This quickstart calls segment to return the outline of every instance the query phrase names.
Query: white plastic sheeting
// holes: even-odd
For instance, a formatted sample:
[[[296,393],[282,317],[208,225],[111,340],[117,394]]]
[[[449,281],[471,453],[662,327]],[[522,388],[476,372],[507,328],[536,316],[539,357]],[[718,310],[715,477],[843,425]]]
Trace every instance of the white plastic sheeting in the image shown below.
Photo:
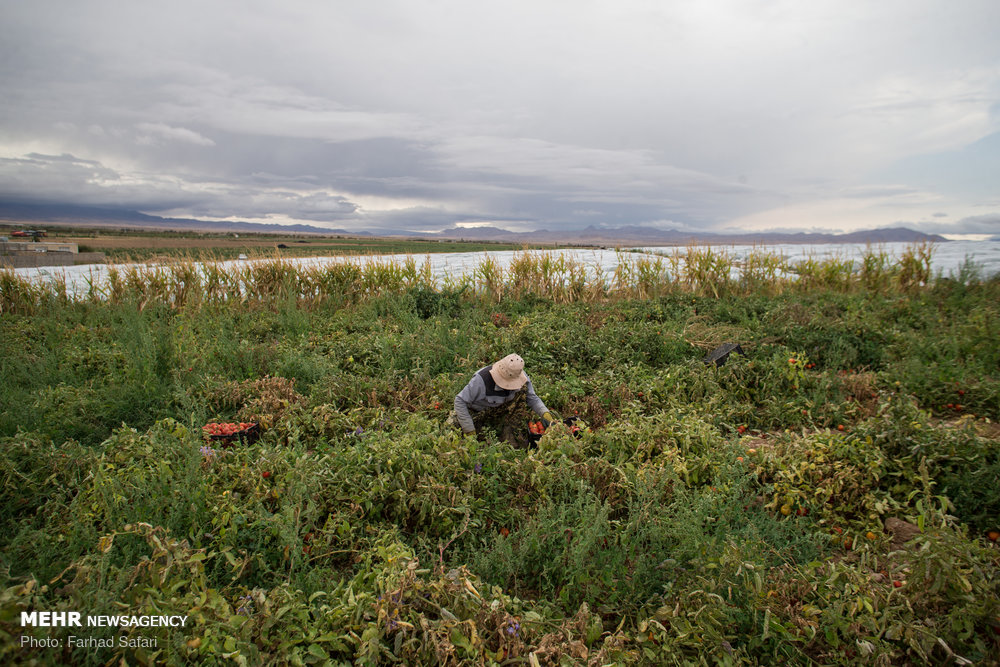
[[[470,274],[489,256],[502,270],[509,266],[513,257],[525,251],[487,251],[470,253],[435,253],[424,255],[393,255],[286,258],[281,261],[298,266],[319,267],[333,263],[404,262],[412,258],[420,268],[428,261],[432,275],[438,283]],[[738,275],[738,264],[752,252],[760,251],[785,257],[790,265],[808,259],[822,260],[830,257],[859,260],[867,249],[886,252],[891,258],[898,258],[911,243],[888,243],[874,246],[863,244],[839,244],[805,245],[788,244],[765,246],[725,245],[712,247],[718,251],[725,251],[734,263],[734,275]],[[956,274],[967,260],[977,265],[982,278],[1000,273],[1000,241],[952,241],[934,245],[932,259],[932,272],[946,276]],[[599,277],[606,280],[613,275],[620,262],[633,262],[639,257],[650,258],[653,254],[670,256],[675,253],[686,254],[687,248],[673,246],[637,248],[640,252],[619,252],[614,250],[566,249],[547,251],[527,251],[536,254],[549,253],[578,261],[586,266],[589,281]],[[14,269],[15,273],[33,281],[46,282],[65,280],[68,294],[85,295],[93,285],[99,288],[107,281],[109,266],[101,264],[64,267],[45,267]],[[216,263],[222,269],[244,266],[249,262],[271,260],[232,260]],[[121,271],[135,266],[141,269],[155,270],[158,265],[117,265]]]

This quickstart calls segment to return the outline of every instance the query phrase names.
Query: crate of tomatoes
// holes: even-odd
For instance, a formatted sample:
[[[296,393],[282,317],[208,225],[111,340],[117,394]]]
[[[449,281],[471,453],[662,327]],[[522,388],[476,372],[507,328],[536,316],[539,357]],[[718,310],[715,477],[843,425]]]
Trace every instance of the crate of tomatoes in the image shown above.
[[[254,443],[260,437],[261,429],[259,422],[222,423],[216,422],[211,422],[202,427],[203,432],[207,440],[218,442],[224,447],[232,446],[236,440],[245,445]]]
[[[581,421],[577,415],[564,419],[563,422],[569,429],[573,436],[578,439],[582,437],[582,432],[587,426]]]
[[[528,437],[530,443],[537,444],[546,430],[543,421],[530,421]],[[582,438],[582,431],[586,428],[580,420],[578,416],[575,416],[561,420],[565,424],[575,438]]]
[[[545,427],[542,421],[531,421],[528,426],[529,426],[528,440],[530,444],[537,444],[545,432]]]

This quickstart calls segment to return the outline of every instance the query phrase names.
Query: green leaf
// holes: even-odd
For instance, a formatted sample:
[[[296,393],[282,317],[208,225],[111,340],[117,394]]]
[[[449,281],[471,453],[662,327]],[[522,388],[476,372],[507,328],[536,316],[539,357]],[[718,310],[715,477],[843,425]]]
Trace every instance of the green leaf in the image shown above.
[[[312,656],[324,661],[329,660],[329,656],[327,652],[320,646],[316,644],[311,644],[308,648],[308,653]]]
[[[461,648],[470,653],[474,653],[475,649],[467,637],[462,633],[458,627],[454,627],[451,633],[450,637],[452,644]]]

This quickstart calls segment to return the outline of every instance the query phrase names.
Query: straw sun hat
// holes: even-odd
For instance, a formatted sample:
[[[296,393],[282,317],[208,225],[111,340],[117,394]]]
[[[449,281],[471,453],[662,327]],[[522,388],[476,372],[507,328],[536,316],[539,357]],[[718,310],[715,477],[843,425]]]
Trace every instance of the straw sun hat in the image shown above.
[[[524,362],[522,358],[515,354],[511,354],[494,363],[489,371],[491,376],[499,387],[508,390],[518,390],[529,380],[524,371]]]

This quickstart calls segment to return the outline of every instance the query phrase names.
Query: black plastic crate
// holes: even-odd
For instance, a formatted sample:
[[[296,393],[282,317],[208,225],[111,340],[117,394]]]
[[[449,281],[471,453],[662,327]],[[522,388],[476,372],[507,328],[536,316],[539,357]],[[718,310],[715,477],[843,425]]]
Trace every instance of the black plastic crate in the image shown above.
[[[247,445],[255,443],[260,438],[261,432],[261,427],[259,423],[253,422],[245,429],[229,434],[206,435],[210,441],[219,443],[224,447],[231,447],[237,440],[242,445]]]
[[[714,364],[717,368],[725,364],[728,359],[730,354],[734,352],[742,356],[747,356],[739,343],[724,343],[716,348],[705,357],[702,361],[707,365]]]

